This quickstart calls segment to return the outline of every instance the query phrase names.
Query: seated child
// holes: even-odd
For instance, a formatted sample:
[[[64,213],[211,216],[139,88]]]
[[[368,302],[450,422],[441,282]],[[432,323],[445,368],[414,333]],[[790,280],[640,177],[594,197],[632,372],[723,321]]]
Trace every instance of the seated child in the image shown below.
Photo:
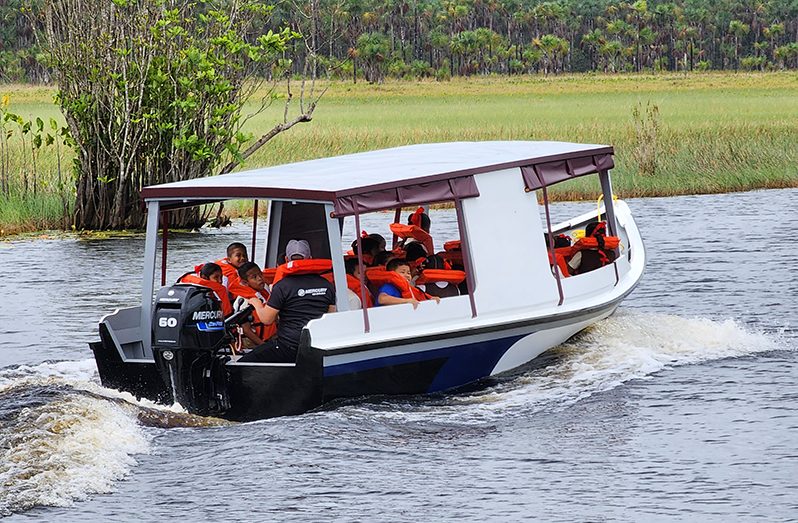
[[[364,265],[369,266],[373,266],[375,256],[380,253],[379,242],[375,239],[372,238],[368,237],[361,237],[360,241],[363,253],[362,257]],[[356,257],[361,255],[357,248],[357,240],[352,242],[352,251]]]
[[[378,245],[378,251],[381,252],[386,251],[387,244],[386,239],[381,235],[376,233],[372,233],[367,235],[367,237],[377,241]]]
[[[394,253],[390,251],[383,251],[378,253],[374,260],[374,266],[384,266],[392,259],[396,257]]]
[[[238,274],[239,278],[233,281],[230,285],[230,293],[237,298],[240,297],[246,299],[257,298],[261,303],[266,303],[269,297],[269,293],[265,287],[265,279],[263,273],[257,264],[253,262],[243,262],[238,270]],[[264,325],[259,319],[256,312],[253,312],[254,323],[247,323],[242,325],[245,336],[255,345],[259,345],[272,336],[276,331],[276,325]]]
[[[358,259],[357,258],[345,259],[345,268],[347,276],[348,296],[350,310],[361,309],[363,305],[361,295],[361,282]],[[366,286],[363,293],[367,299],[366,307],[374,307],[372,294]]]
[[[411,242],[406,245],[406,254],[405,258],[411,269],[412,277],[414,278],[418,277],[420,271],[419,270],[420,266],[425,262],[429,254],[421,243],[417,242]]]
[[[219,302],[224,316],[229,316],[233,311],[228,292],[226,288],[221,284],[222,272],[220,267],[214,263],[206,263],[200,269],[198,273],[194,272],[190,272],[185,274],[178,279],[176,283],[187,283],[202,286],[211,289]]]
[[[410,244],[418,242],[423,245],[427,254],[434,254],[434,245],[432,237],[429,234],[431,226],[431,220],[429,216],[425,211],[423,207],[418,207],[416,211],[410,214],[408,218],[408,225],[415,226],[421,229],[423,232],[420,239],[416,237],[411,237],[405,238],[398,243],[400,247],[406,250]]]
[[[221,268],[218,264],[210,262],[203,265],[201,269],[199,274],[201,278],[212,281],[218,283],[223,283],[223,272]]]
[[[402,284],[403,289],[392,283],[385,283],[377,290],[377,301],[379,305],[387,305],[411,303],[415,309],[421,301],[432,299],[439,303],[441,299],[436,296],[430,296],[415,287],[412,283],[412,274],[410,266],[406,260],[398,259],[393,259],[386,265],[386,271],[396,273],[405,280]]]
[[[248,253],[245,245],[238,242],[234,242],[229,245],[226,250],[227,256],[224,258],[216,261],[215,263],[220,266],[223,273],[223,279],[222,283],[229,288],[231,282],[238,279],[238,270],[242,264],[248,261]]]

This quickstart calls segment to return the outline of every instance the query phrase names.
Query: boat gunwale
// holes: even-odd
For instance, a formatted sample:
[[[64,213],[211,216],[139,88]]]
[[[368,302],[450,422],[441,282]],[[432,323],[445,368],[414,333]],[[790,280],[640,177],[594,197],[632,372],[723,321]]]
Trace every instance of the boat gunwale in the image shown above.
[[[404,341],[410,341],[414,344],[437,340],[443,338],[457,338],[537,325],[569,320],[584,315],[588,316],[608,308],[617,307],[635,288],[639,282],[639,277],[622,293],[613,299],[593,306],[530,318],[501,322],[495,322],[488,325],[471,328],[465,331],[461,329],[441,331],[437,333],[411,337],[407,336],[377,341],[367,345],[355,345],[328,349],[311,346],[315,349],[322,351],[325,357],[343,354],[349,354],[393,346]]]

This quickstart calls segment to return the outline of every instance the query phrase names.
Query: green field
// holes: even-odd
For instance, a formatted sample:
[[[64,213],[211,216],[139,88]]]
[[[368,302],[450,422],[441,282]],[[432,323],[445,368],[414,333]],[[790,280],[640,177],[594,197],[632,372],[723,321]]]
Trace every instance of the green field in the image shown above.
[[[459,79],[448,82],[391,82],[381,85],[334,83],[319,104],[312,123],[300,125],[273,140],[246,162],[248,168],[411,143],[463,140],[557,140],[609,144],[616,148],[615,191],[621,197],[673,195],[798,186],[798,73],[771,73],[664,75],[588,75],[557,77],[498,77]],[[44,228],[58,223],[59,201],[46,192],[35,199],[0,199],[0,229],[7,231]],[[656,104],[659,114],[654,174],[640,174],[635,154],[644,145],[635,130],[632,112],[636,105]],[[0,97],[10,94],[10,109],[24,117],[61,117],[51,101],[54,89],[11,85],[0,87]],[[560,198],[594,198],[596,187],[578,180],[558,188],[554,194]],[[270,128],[281,116],[282,107],[273,107],[250,121],[248,130],[257,134]],[[55,188],[55,154],[38,159],[40,178]]]

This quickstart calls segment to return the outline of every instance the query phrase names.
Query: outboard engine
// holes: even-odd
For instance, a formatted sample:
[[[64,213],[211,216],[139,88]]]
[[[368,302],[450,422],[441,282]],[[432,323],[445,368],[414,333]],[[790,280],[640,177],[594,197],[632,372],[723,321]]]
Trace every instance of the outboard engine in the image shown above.
[[[225,345],[225,327],[222,310],[211,289],[187,284],[178,284],[160,290],[156,297],[152,323],[152,347],[156,365],[167,388],[171,388],[174,400],[191,413],[202,415],[217,415],[226,411],[230,406],[226,387],[227,375],[224,364],[230,359],[221,350]]]

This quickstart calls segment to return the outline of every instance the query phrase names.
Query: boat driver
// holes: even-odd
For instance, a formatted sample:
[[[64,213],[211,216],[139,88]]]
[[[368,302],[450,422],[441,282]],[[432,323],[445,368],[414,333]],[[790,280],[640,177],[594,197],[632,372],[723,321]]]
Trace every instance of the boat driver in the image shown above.
[[[265,305],[256,299],[247,300],[255,308],[260,321],[267,325],[277,322],[277,332],[276,336],[255,348],[238,361],[245,362],[283,362],[292,363],[296,362],[301,332],[309,321],[320,317],[327,312],[335,312],[335,292],[333,284],[318,274],[301,274],[287,275],[274,284],[270,297]],[[285,262],[312,259],[310,246],[306,240],[292,239],[286,246]]]

